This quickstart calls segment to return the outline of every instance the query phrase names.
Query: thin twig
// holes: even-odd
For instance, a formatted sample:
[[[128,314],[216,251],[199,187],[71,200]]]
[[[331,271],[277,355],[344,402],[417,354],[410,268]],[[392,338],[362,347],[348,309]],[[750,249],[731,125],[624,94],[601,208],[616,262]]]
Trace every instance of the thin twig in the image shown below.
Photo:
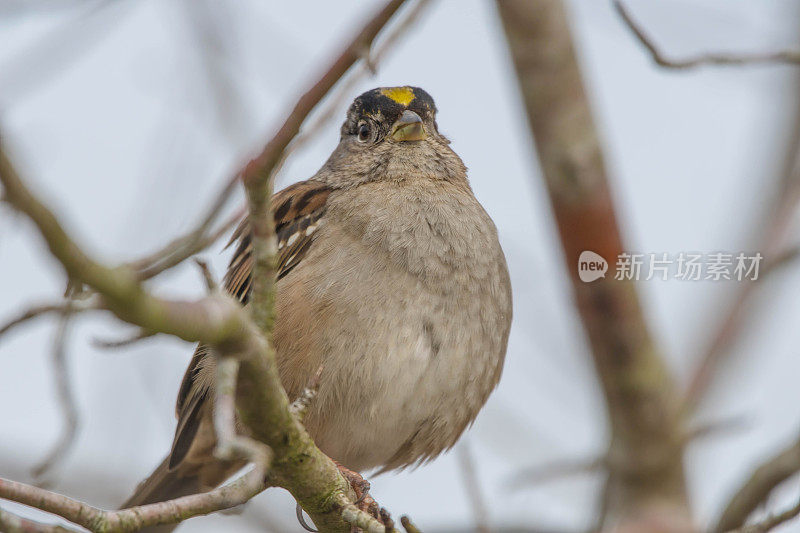
[[[780,525],[791,520],[800,515],[800,499],[794,506],[776,515],[772,515],[760,522],[743,527],[737,531],[739,533],[765,533],[770,531]]]
[[[342,519],[347,523],[353,526],[361,529],[366,533],[387,533],[386,526],[369,514],[357,508],[353,503],[343,496],[341,496],[339,503],[342,509]]]
[[[218,289],[218,284],[213,275],[207,262],[204,260],[197,258],[194,261],[200,270],[207,288],[211,292],[212,292]]]
[[[714,437],[726,436],[746,429],[751,421],[749,417],[740,415],[696,424],[686,430],[685,441],[687,444]]]
[[[741,527],[752,513],[766,500],[773,489],[800,470],[800,438],[769,458],[756,468],[748,478],[730,499],[712,532],[723,533]]]
[[[0,530],[4,533],[78,533],[76,530],[58,525],[46,524],[23,518],[10,512],[0,508]]]
[[[509,487],[513,489],[532,486],[571,476],[593,473],[608,468],[609,464],[609,458],[605,455],[588,459],[570,459],[557,461],[524,469],[515,475],[509,482]]]
[[[317,105],[356,62],[364,56],[363,50],[368,50],[379,33],[403,4],[405,0],[389,0],[364,26],[361,30],[332,63],[325,73],[301,96],[288,116],[270,141],[261,152],[247,167],[243,173],[243,182],[254,181],[264,189],[283,156],[284,151],[297,134],[306,118]]]
[[[134,3],[121,1],[111,2],[105,0],[83,1],[74,3],[81,4],[82,10],[69,20],[56,26],[40,38],[33,40],[31,45],[13,54],[11,59],[0,64],[0,84],[3,88],[3,107],[35,93],[37,89],[51,86],[52,80],[82,58],[87,51],[126,18],[123,11],[133,9]],[[7,1],[0,4],[6,7]]]
[[[320,365],[315,374],[303,390],[299,397],[294,400],[289,407],[290,411],[299,422],[303,420],[311,403],[317,395],[323,369],[323,365]]]
[[[402,38],[416,24],[423,12],[431,2],[427,0],[418,0],[408,11],[402,20],[392,27],[386,37],[381,40],[374,49],[369,49],[363,54],[361,62],[352,69],[336,87],[333,94],[328,98],[325,106],[308,125],[304,125],[302,129],[285,150],[283,158],[274,171],[275,175],[279,175],[284,163],[291,155],[299,150],[321,132],[326,130],[346,103],[352,99],[354,88],[368,76],[374,76],[378,67]]]
[[[102,297],[103,306],[125,321],[147,330],[167,333],[188,341],[202,342],[215,349],[221,346],[242,350],[250,360],[259,361],[267,345],[252,324],[245,310],[231,298],[215,294],[194,302],[179,302],[157,298],[145,290],[130,269],[109,268],[93,260],[72,239],[52,212],[28,190],[0,145],[0,178],[8,201],[34,222],[52,254],[62,264],[69,278],[86,285]],[[132,531],[143,527],[178,522],[189,517],[239,505],[264,489],[264,475],[257,468],[230,484],[205,494],[193,495],[167,502],[112,512],[107,512],[40,488],[8,480],[0,480],[0,497],[53,513],[93,531]],[[257,363],[249,366],[248,379],[263,379],[257,374],[265,372]],[[248,405],[256,412],[261,405]],[[291,431],[293,427],[286,425],[283,430]]]
[[[475,528],[478,533],[491,533],[492,529],[489,524],[489,514],[480,485],[478,476],[469,444],[469,441],[462,439],[462,442],[457,446],[456,453],[465,488],[471,505],[470,505],[475,523]]]
[[[665,56],[654,43],[641,26],[638,25],[631,15],[628,9],[621,0],[613,0],[613,5],[622,20],[640,43],[649,53],[653,61],[660,66],[671,69],[689,69],[706,65],[729,66],[737,66],[759,64],[800,64],[800,50],[786,50],[764,53],[743,53],[739,54],[727,53],[708,53],[685,59],[670,59]]]
[[[158,333],[143,330],[128,337],[114,340],[108,339],[100,339],[96,338],[92,340],[92,344],[99,348],[106,349],[114,349],[128,346],[153,337]]]
[[[67,302],[51,303],[32,306],[28,308],[18,315],[10,319],[0,327],[0,337],[16,327],[29,321],[43,316],[48,314],[59,313],[63,313],[67,307],[72,307],[72,312],[77,313],[89,310],[98,309],[98,304],[96,300],[92,300]]]
[[[766,264],[763,270],[763,277],[766,277],[772,273],[781,269],[789,265],[800,257],[800,245],[795,245],[786,248],[772,257],[771,261]]]
[[[236,381],[239,370],[239,360],[235,357],[229,356],[219,357],[215,355],[216,364],[215,399],[213,418],[215,433],[217,437],[217,442],[214,454],[220,460],[232,460],[245,458],[255,465],[261,480],[265,478],[272,454],[268,447],[261,443],[247,437],[238,435],[236,431]]]
[[[190,231],[174,239],[160,249],[141,259],[128,263],[127,266],[137,272],[140,280],[148,280],[169,269],[173,268],[192,256],[203,251],[233,229],[243,219],[244,209],[239,209],[214,231],[210,232],[211,227],[238,184],[238,174],[227,180],[223,188],[216,196],[214,201],[200,220]]]
[[[225,16],[227,12],[213,12],[206,1],[184,0],[181,4],[185,12],[183,19],[188,22],[189,31],[192,33],[197,45],[192,48],[198,51],[204,76],[202,84],[207,91],[212,102],[211,106],[215,114],[216,129],[219,133],[221,140],[231,145],[235,144],[235,132],[241,131],[242,105],[231,77],[225,67],[230,64],[230,60],[222,55],[224,50],[223,35],[230,35],[230,31],[223,31],[219,23],[220,16]]]
[[[154,504],[134,507],[117,511],[105,511],[65,496],[38,487],[0,478],[0,498],[12,501],[54,514],[94,532],[114,531],[118,533],[127,533],[151,526],[176,523],[195,516],[208,514],[240,505],[263,490],[263,477],[259,477],[260,472],[256,468],[231,483],[202,494],[196,494]]]
[[[717,374],[717,370],[731,352],[731,347],[741,331],[741,325],[747,305],[760,284],[751,282],[740,284],[733,301],[725,307],[722,320],[712,334],[704,351],[700,354],[696,368],[692,373],[683,399],[685,412],[690,413],[700,405]],[[775,271],[779,265],[784,264],[792,258],[792,248],[785,247],[784,242],[792,221],[800,205],[800,148],[795,148],[795,152],[779,188],[776,192],[773,208],[769,210],[762,227],[759,244],[764,259],[759,280],[763,281],[767,275]]]
[[[43,477],[63,461],[75,443],[80,419],[76,400],[68,367],[66,348],[67,338],[74,312],[73,302],[69,301],[61,314],[54,341],[52,365],[55,378],[57,395],[59,406],[62,411],[63,427],[59,440],[43,461],[33,468],[32,473],[38,484],[45,485],[49,483]]]

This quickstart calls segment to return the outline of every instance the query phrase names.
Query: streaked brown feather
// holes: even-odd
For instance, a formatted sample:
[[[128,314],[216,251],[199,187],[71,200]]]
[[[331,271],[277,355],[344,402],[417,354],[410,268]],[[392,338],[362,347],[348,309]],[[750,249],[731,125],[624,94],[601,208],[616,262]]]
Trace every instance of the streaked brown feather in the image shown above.
[[[272,204],[275,217],[275,228],[278,244],[279,261],[278,266],[277,279],[283,278],[301,261],[313,239],[313,229],[324,213],[327,200],[331,190],[325,183],[314,181],[305,181],[290,186],[274,195]],[[247,220],[244,220],[233,234],[230,245],[238,241],[236,251],[231,260],[225,279],[226,290],[244,303],[248,302],[250,285],[250,273],[252,269],[252,245]],[[312,231],[307,231],[310,226]]]
[[[292,185],[275,194],[272,200],[278,246],[279,261],[277,279],[283,278],[300,263],[313,242],[315,226],[323,215],[331,189],[323,183],[310,180]],[[199,345],[196,350],[184,376],[179,392],[176,405],[178,424],[169,463],[170,470],[180,463],[189,449],[201,419],[199,412],[207,397],[208,384],[199,381],[204,359],[208,354],[207,346]],[[248,221],[245,219],[236,229],[228,245],[236,244],[236,250],[230,262],[224,281],[225,290],[245,305],[249,298],[253,260],[251,239]]]

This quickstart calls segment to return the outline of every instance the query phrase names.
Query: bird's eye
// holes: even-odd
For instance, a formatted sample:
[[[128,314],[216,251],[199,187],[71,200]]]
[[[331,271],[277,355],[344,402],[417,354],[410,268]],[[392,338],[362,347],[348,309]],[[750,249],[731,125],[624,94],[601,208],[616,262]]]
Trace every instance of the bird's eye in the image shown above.
[[[358,140],[361,142],[366,142],[370,139],[371,135],[371,130],[368,124],[361,124],[358,129]]]

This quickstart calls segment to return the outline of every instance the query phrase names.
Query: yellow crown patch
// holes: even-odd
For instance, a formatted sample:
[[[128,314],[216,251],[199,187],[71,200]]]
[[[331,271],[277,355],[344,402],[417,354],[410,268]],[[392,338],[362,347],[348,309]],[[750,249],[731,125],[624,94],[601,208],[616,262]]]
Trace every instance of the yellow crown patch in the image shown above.
[[[409,104],[415,99],[415,95],[413,91],[410,87],[394,87],[392,88],[387,88],[381,89],[381,94],[398,103],[405,106]]]

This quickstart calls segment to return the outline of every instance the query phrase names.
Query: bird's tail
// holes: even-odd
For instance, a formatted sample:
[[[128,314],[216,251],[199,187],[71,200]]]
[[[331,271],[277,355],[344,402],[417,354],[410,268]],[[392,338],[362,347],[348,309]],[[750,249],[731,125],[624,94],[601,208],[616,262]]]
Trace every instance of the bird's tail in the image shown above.
[[[198,475],[182,475],[174,470],[170,471],[169,466],[169,457],[167,457],[155,470],[150,476],[138,485],[133,495],[120,508],[126,508],[160,502],[196,493],[201,492],[201,484]],[[142,529],[141,533],[169,533],[179,525],[171,524]]]

